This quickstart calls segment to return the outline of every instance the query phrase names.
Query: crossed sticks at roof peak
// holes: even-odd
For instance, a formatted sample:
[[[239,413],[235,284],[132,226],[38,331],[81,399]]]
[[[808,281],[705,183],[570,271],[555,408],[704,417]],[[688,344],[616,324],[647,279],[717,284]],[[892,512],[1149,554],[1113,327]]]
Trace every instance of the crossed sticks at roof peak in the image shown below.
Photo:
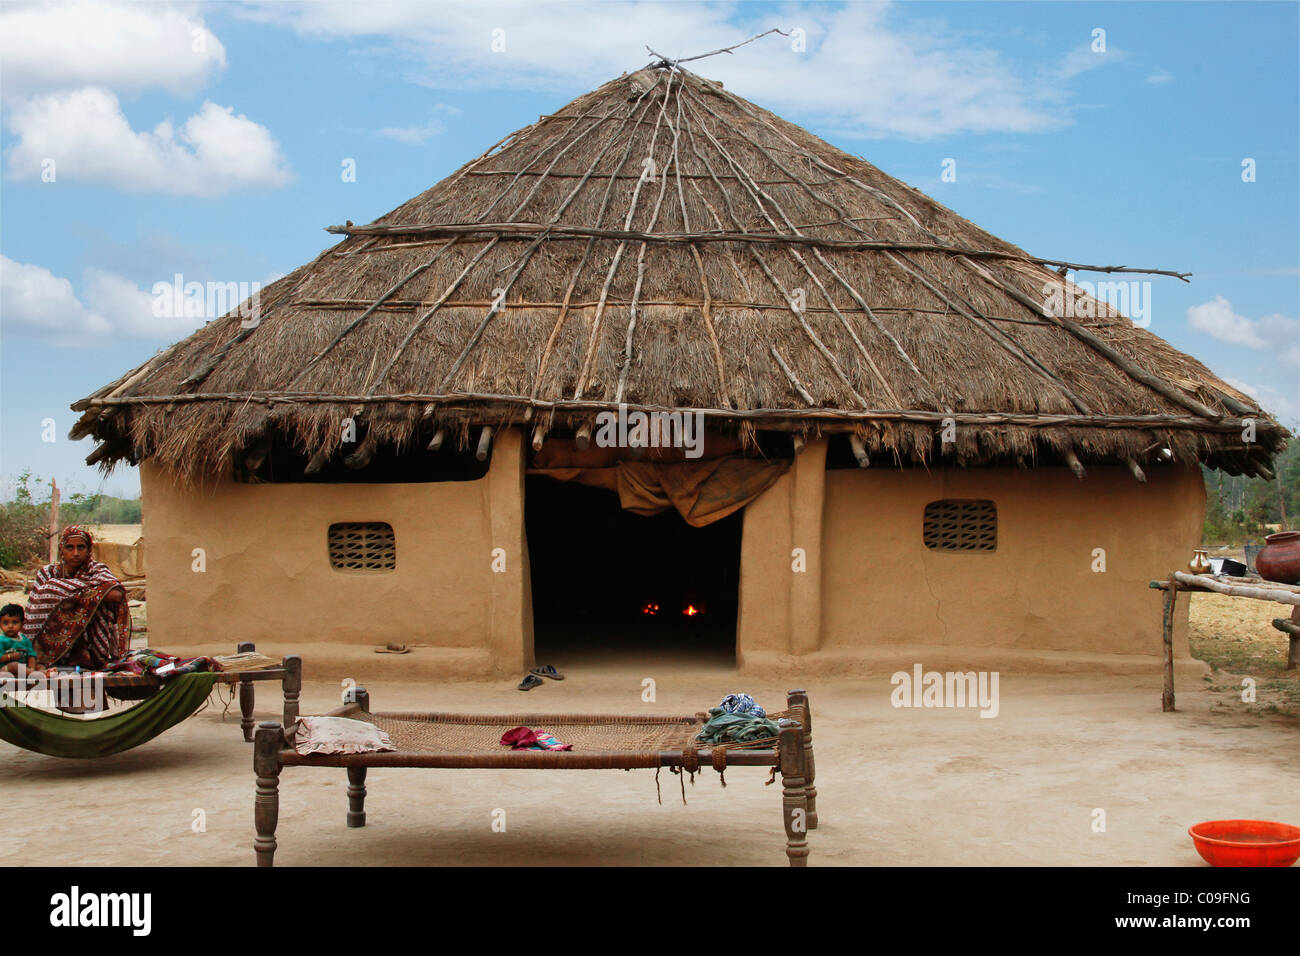
[[[773,28],[734,45],[691,57],[671,58],[657,52],[647,45],[646,49],[657,59],[648,64],[646,68],[661,69],[677,69],[680,63],[689,62],[724,53],[729,53],[738,48],[770,34],[775,33],[782,36],[790,36],[790,34],[777,28]]]

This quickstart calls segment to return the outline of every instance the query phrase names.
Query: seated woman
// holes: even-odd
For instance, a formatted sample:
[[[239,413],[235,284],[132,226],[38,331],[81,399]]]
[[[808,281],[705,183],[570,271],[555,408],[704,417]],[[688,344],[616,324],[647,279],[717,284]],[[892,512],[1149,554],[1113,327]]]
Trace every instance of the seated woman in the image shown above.
[[[90,532],[83,527],[72,525],[60,534],[60,562],[46,566],[37,571],[26,608],[23,631],[35,647],[40,665],[80,666],[84,669],[98,669],[130,650],[131,622],[124,589],[106,565],[93,559],[93,542]]]

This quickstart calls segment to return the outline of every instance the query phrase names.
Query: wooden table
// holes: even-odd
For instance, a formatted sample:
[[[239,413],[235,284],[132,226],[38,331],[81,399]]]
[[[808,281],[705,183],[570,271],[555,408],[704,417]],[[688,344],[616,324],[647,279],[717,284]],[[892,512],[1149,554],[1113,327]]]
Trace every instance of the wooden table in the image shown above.
[[[1172,633],[1176,600],[1178,591],[1218,593],[1232,596],[1274,601],[1293,607],[1291,622],[1276,618],[1272,625],[1290,637],[1287,669],[1296,669],[1300,662],[1300,586],[1268,581],[1258,577],[1239,577],[1223,575],[1199,574],[1178,571],[1172,572],[1166,581],[1149,581],[1149,588],[1164,591],[1163,618],[1164,687],[1162,694],[1162,710],[1168,713],[1175,710]]]
[[[371,714],[368,692],[358,687],[351,703],[326,715],[368,721],[390,733],[397,751],[354,754],[299,754],[294,747],[294,726],[265,721],[257,726],[254,749],[256,837],[254,843],[257,866],[273,866],[279,806],[279,776],[289,766],[346,768],[348,783],[347,827],[365,826],[366,771],[372,767],[443,769],[601,769],[668,768],[692,773],[706,765],[723,772],[728,766],[768,767],[781,774],[787,858],[791,866],[806,866],[808,854],[807,832],[818,827],[809,696],[801,689],[788,692],[788,709],[779,722],[779,738],[755,742],[758,746],[694,744],[694,736],[707,718],[704,713],[685,717],[632,717],[620,715],[535,714],[487,715],[419,713]],[[546,730],[575,745],[574,751],[511,751],[498,743],[503,732],[521,725]]]

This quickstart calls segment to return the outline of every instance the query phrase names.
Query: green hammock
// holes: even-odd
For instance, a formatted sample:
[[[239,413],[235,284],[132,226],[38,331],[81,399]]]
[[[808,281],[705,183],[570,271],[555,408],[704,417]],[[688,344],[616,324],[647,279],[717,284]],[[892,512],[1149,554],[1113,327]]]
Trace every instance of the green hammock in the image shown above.
[[[21,748],[51,756],[74,758],[96,758],[118,753],[140,746],[194,714],[207,698],[217,677],[216,673],[192,673],[178,676],[164,685],[154,696],[134,707],[103,717],[87,720],[51,713],[27,706],[0,692],[0,738]]]

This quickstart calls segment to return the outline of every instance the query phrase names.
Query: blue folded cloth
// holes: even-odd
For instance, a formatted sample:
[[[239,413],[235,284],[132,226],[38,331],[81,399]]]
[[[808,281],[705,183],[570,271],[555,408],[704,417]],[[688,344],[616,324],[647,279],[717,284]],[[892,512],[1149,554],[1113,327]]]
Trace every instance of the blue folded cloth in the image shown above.
[[[732,693],[723,698],[718,707],[723,713],[742,714],[757,718],[766,718],[767,714],[764,708],[757,704],[751,695],[742,693],[738,694]]]

